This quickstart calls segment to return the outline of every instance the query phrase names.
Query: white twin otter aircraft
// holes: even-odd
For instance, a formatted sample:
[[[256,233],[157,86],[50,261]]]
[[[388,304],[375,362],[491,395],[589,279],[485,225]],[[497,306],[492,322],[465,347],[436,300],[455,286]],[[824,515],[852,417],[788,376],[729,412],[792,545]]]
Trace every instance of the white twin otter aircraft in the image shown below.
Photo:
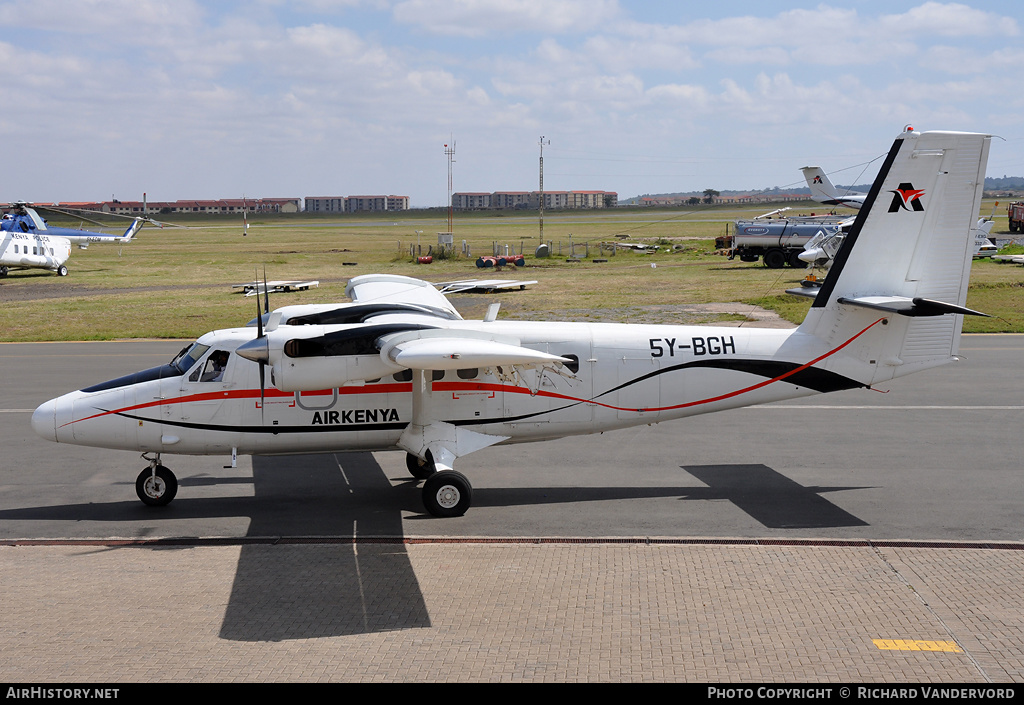
[[[472,484],[452,467],[458,458],[491,445],[538,441],[621,428],[880,383],[956,360],[963,315],[984,315],[964,308],[973,250],[972,228],[978,216],[991,137],[983,134],[906,131],[896,139],[803,324],[792,330],[700,326],[498,321],[494,307],[483,320],[463,320],[446,298],[426,282],[388,274],[352,278],[347,289],[351,304],[283,306],[255,326],[208,332],[166,365],[75,391],[40,405],[31,418],[34,431],[50,441],[142,452],[149,463],[136,480],[138,496],[149,505],[169,504],[178,489],[174,475],[161,464],[161,455],[290,454],[321,452],[405,450],[411,474],[425,480],[422,495],[426,510],[437,516],[461,516],[471,504]]]

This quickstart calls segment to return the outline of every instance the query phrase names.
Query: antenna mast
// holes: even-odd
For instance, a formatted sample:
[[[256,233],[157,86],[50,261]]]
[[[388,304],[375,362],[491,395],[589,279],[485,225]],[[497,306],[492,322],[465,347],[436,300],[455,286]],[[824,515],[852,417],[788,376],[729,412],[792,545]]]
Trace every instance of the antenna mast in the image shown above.
[[[544,166],[543,149],[545,142],[545,137],[541,135],[540,141],[539,176],[539,243],[543,245],[544,239],[544,204],[545,200],[544,187]],[[550,144],[550,140],[547,140],[547,144]]]
[[[452,174],[455,151],[455,144],[454,140],[450,140],[451,144],[444,144],[444,152],[448,160],[448,233],[453,233],[453,212],[452,195],[453,179]]]

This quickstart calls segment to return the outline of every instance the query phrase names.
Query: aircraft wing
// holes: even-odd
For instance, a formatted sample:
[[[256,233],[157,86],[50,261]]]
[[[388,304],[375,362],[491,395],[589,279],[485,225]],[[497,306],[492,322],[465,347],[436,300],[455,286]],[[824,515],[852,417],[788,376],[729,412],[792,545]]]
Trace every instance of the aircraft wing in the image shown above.
[[[428,282],[399,275],[372,274],[355,277],[350,280],[346,288],[346,295],[358,303],[397,303],[412,304],[440,309],[449,313],[461,321],[461,316],[444,295]]]
[[[517,280],[504,280],[493,279],[489,280],[464,280],[439,283],[435,284],[441,293],[480,292],[488,293],[496,290],[515,289],[525,289],[528,285],[537,284],[536,280],[523,281]]]

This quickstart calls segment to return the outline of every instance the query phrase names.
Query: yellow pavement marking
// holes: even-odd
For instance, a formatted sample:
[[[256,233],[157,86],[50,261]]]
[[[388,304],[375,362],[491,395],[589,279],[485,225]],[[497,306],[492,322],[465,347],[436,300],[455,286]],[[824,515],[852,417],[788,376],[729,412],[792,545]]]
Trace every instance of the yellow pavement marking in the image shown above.
[[[873,642],[880,650],[921,651],[937,651],[942,652],[963,653],[955,641],[900,640],[894,639],[874,639]]]

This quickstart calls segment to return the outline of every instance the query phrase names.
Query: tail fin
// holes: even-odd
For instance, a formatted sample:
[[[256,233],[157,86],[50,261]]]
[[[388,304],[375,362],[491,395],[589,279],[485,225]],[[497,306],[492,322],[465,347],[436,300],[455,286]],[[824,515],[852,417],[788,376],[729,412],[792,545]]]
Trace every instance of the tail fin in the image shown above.
[[[946,132],[916,132],[907,130],[896,139],[800,330],[826,342],[832,349],[844,345],[843,355],[832,356],[829,367],[841,367],[843,373],[868,385],[948,362],[957,354],[963,316],[978,313],[964,308],[974,247],[972,231],[978,216],[991,137],[983,134]]]
[[[826,205],[847,207],[857,209],[861,207],[865,197],[864,193],[844,192],[835,187],[829,178],[820,167],[803,167],[801,170],[804,174],[812,199]]]
[[[123,242],[129,242],[142,227],[144,223],[144,218],[135,218],[124,233],[119,240]]]
[[[812,198],[820,202],[827,203],[834,200],[840,195],[828,177],[820,167],[814,166],[815,167],[808,166],[801,169],[806,179],[807,185],[811,192]]]

